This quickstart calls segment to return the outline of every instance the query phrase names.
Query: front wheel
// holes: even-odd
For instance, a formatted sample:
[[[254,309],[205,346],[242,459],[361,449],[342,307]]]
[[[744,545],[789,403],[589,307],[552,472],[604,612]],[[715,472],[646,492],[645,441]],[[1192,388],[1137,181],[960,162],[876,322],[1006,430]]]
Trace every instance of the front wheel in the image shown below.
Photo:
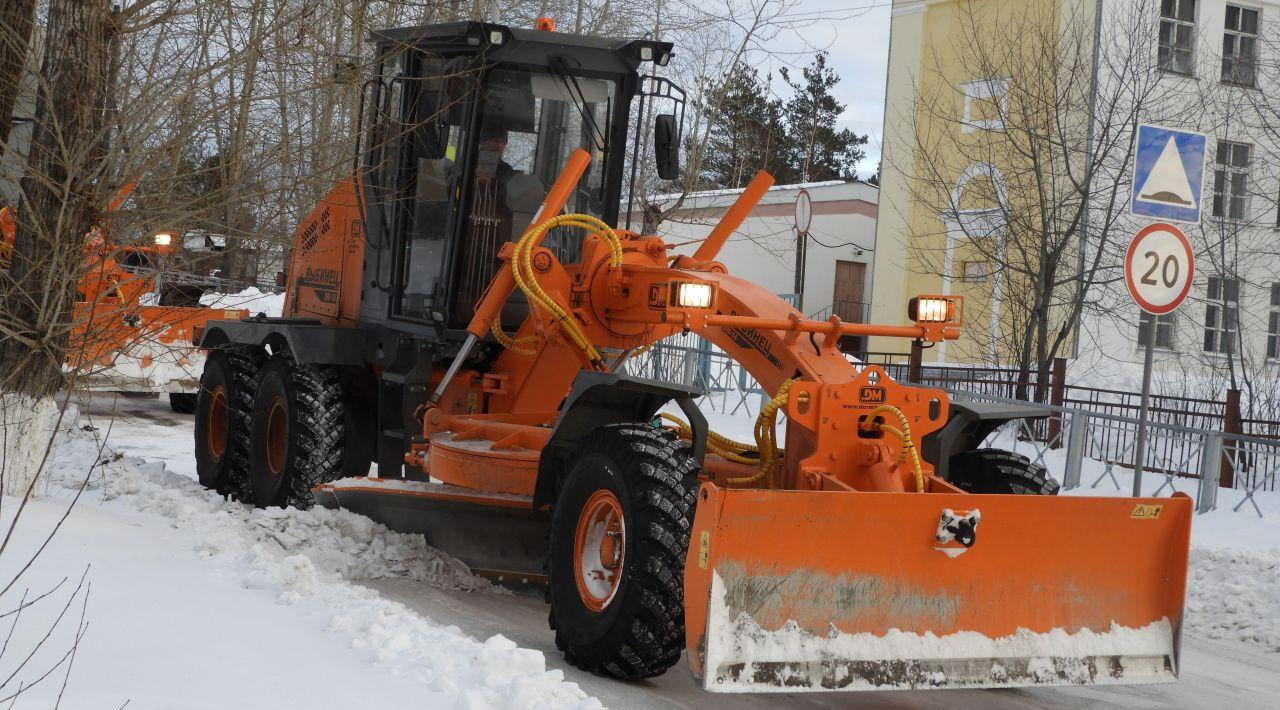
[[[949,464],[949,482],[968,493],[987,494],[1057,495],[1061,484],[1050,475],[1042,464],[1034,463],[1026,456],[999,449],[988,448],[966,451],[952,457]]]
[[[569,662],[583,670],[616,678],[631,679],[658,676],[679,660],[684,636],[683,572],[696,496],[696,467],[686,445],[667,432],[636,424],[600,426],[582,439],[571,458],[552,510],[547,563],[550,620],[558,645]]]

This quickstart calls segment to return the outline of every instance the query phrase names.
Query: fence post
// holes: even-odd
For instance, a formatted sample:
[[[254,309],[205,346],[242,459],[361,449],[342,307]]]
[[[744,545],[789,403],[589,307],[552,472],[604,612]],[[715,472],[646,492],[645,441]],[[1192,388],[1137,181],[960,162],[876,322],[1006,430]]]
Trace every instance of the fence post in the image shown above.
[[[911,383],[920,384],[922,377],[923,344],[920,339],[912,340],[908,366],[907,381]]]
[[[1087,411],[1078,409],[1072,411],[1067,445],[1066,464],[1062,485],[1065,490],[1070,490],[1079,486],[1082,463],[1085,453],[1085,447],[1089,423],[1089,415]]]
[[[1057,357],[1053,359],[1051,381],[1050,404],[1057,407],[1063,407],[1066,373],[1066,358]],[[1057,440],[1062,428],[1062,412],[1056,412],[1049,418],[1047,439],[1051,442],[1051,448],[1058,449],[1063,445]]]
[[[1224,434],[1241,434],[1240,417],[1240,393],[1238,389],[1232,388],[1227,391],[1226,395],[1223,428]],[[1218,478],[1219,485],[1228,488],[1234,487],[1234,468],[1229,457],[1224,455],[1221,459],[1220,472]],[[1235,446],[1236,442],[1232,439],[1224,442],[1225,446],[1229,448]]]
[[[1219,483],[1217,473],[1214,468],[1216,462],[1220,467],[1224,455],[1230,455],[1224,451],[1222,435],[1212,432],[1204,432],[1203,437],[1202,452],[1196,504],[1196,513],[1203,513],[1212,510],[1216,507],[1216,497]]]

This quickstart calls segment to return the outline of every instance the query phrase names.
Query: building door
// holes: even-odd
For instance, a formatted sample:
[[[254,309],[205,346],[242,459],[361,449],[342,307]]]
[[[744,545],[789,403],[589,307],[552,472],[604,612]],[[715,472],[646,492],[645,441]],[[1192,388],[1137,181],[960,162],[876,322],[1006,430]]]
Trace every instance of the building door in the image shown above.
[[[866,263],[838,260],[836,264],[832,312],[843,321],[851,323],[866,323],[867,305],[864,301],[864,291]]]

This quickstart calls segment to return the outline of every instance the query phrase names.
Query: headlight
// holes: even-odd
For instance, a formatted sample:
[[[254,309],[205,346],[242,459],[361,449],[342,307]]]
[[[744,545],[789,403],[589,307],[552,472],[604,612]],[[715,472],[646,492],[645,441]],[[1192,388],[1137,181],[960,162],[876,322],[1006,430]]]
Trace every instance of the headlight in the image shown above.
[[[912,321],[918,323],[943,323],[955,320],[956,314],[955,300],[950,298],[929,296],[920,296],[913,298],[909,301],[908,314]]]
[[[154,244],[157,246],[170,246],[172,243],[173,235],[168,233],[158,233],[154,235]]]
[[[676,304],[681,307],[688,308],[711,308],[713,289],[709,283],[678,283],[676,294]]]

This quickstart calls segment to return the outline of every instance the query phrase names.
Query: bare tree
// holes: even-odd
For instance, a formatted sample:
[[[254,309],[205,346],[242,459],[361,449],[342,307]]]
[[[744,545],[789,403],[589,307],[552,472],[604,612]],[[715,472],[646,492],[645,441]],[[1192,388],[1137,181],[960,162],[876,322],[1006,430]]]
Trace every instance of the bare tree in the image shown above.
[[[0,156],[5,151],[12,126],[13,109],[21,88],[26,66],[35,8],[34,0],[0,0]]]

